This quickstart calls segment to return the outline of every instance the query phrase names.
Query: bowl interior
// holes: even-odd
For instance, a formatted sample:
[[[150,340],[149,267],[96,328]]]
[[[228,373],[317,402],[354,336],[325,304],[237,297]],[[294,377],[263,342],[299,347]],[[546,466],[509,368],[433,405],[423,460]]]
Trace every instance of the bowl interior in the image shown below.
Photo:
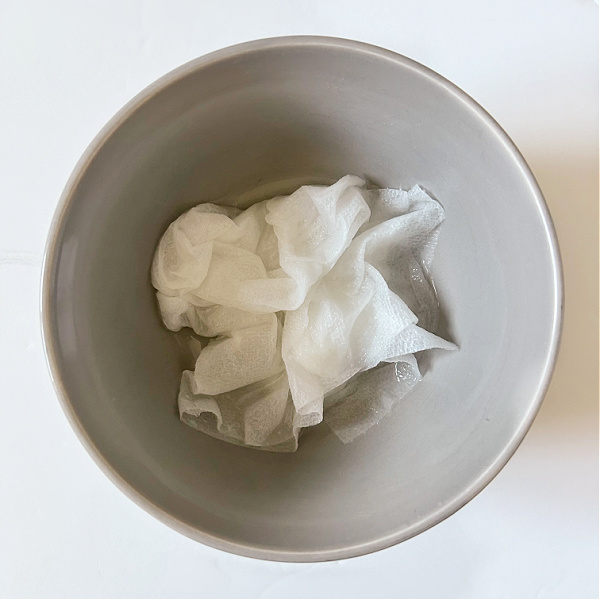
[[[374,550],[416,534],[463,505],[499,470],[521,439],[534,416],[551,370],[556,343],[560,283],[554,244],[541,198],[524,163],[489,117],[447,82],[407,59],[355,43],[309,38],[255,43],[197,60],[163,79],[128,107],[95,144],[67,189],[47,254],[44,297],[45,337],[53,373],[70,417],[92,453],[139,503],[178,530],[217,547],[258,557],[297,560],[339,558]],[[347,173],[361,175],[380,187],[409,187],[419,182],[443,204],[447,214],[432,270],[446,322],[441,332],[461,346],[457,353],[429,352],[421,362],[425,380],[381,424],[350,445],[343,445],[322,425],[307,432],[295,454],[275,454],[228,445],[193,430],[178,421],[176,399],[181,371],[190,366],[188,355],[160,322],[148,274],[153,252],[167,225],[187,208],[204,201],[246,205],[309,182],[330,182]]]

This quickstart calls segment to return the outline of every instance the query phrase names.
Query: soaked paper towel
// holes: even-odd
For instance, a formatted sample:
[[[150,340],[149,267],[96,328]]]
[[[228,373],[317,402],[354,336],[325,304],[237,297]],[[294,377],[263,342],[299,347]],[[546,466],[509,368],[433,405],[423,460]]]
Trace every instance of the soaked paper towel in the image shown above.
[[[378,422],[421,380],[414,352],[435,348],[454,349],[454,345],[425,330],[437,327],[438,303],[428,274],[444,213],[442,206],[417,186],[410,190],[366,190],[363,179],[347,175],[331,186],[303,186],[294,193],[255,204],[245,211],[206,203],[190,209],[171,224],[160,241],[152,266],[152,277],[163,322],[172,332],[187,327],[211,341],[198,349],[194,371],[184,371],[178,399],[181,420],[199,430],[230,442],[276,451],[295,451],[300,431],[324,420],[343,442],[349,442]]]

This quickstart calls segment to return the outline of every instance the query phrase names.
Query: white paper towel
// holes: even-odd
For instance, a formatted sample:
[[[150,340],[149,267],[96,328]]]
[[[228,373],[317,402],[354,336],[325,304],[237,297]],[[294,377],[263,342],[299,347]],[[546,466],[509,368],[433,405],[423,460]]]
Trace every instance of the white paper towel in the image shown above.
[[[292,194],[255,204],[245,211],[206,203],[191,209],[171,224],[160,241],[151,271],[164,324],[173,331],[189,326],[200,336],[213,338],[199,352],[194,370],[183,373],[179,397],[180,416],[186,423],[211,435],[237,443],[281,451],[296,450],[299,431],[324,419],[343,442],[349,442],[379,421],[421,378],[413,352],[434,348],[454,349],[454,345],[417,326],[417,322],[436,328],[438,309],[436,294],[427,274],[444,217],[443,207],[417,186],[410,190],[366,190],[363,179],[347,175],[331,186],[304,186]]]

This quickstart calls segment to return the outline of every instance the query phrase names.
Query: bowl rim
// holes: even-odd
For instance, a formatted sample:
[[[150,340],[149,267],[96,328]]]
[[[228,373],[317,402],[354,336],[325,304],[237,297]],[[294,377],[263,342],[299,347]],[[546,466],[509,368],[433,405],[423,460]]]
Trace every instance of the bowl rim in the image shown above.
[[[314,562],[338,560],[360,556],[390,547],[425,531],[449,517],[469,502],[487,486],[508,462],[523,440],[538,412],[548,388],[556,363],[562,333],[564,302],[563,272],[557,236],[545,199],[526,161],[506,132],[478,103],[456,85],[429,68],[396,52],[363,42],[336,37],[299,35],[259,39],[230,46],[194,59],[167,73],[141,91],[115,114],[89,144],[74,168],[61,195],[50,226],[44,253],[41,280],[41,330],[47,364],[52,382],[64,413],[85,449],[104,473],[118,488],[143,509],[171,528],[208,546],[251,558],[287,562]],[[267,50],[299,47],[332,48],[371,55],[412,70],[443,88],[461,102],[497,136],[524,175],[547,235],[554,278],[555,303],[552,326],[552,337],[545,364],[531,408],[520,423],[500,454],[468,487],[421,520],[376,539],[351,546],[342,546],[326,550],[295,551],[250,545],[207,533],[173,516],[123,478],[101,453],[81,423],[71,403],[62,378],[55,331],[52,322],[55,306],[52,290],[52,283],[57,267],[60,234],[73,200],[73,195],[88,167],[103,146],[119,127],[143,105],[168,86],[194,72],[234,57]]]

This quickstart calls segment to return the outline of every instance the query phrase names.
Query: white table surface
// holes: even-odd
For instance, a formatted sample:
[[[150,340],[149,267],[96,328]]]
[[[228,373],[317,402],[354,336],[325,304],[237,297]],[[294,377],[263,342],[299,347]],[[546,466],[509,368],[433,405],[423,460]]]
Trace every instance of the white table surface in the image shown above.
[[[598,589],[597,225],[598,175],[598,5],[591,0],[507,0],[437,1],[339,0],[97,1],[28,2],[0,0],[0,380],[3,386],[0,426],[0,596],[193,597],[597,597]],[[172,68],[209,51],[246,40],[288,34],[317,34],[353,38],[386,47],[418,60],[449,78],[478,100],[507,130],[527,158],[546,196],[558,231],[564,260],[567,301],[562,350],[551,389],[536,422],[514,458],[488,488],[454,516],[420,536],[374,555],[328,564],[277,564],[242,558],[208,548],[181,536],[152,518],[119,492],[92,462],[69,427],[54,394],[44,360],[38,320],[39,275],[47,229],[62,188],[81,153],[105,122],[138,91]]]

